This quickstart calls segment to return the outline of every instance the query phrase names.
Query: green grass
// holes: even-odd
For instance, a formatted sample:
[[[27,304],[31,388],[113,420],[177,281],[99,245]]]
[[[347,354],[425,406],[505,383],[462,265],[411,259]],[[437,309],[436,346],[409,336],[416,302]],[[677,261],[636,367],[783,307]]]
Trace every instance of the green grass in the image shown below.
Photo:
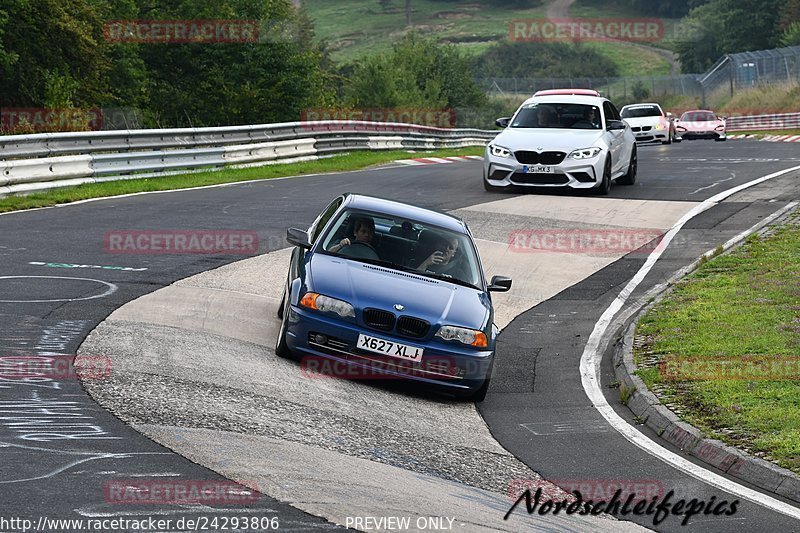
[[[741,248],[706,262],[692,275],[678,283],[671,294],[647,313],[638,323],[637,334],[646,342],[634,351],[640,377],[686,420],[714,437],[762,456],[800,474],[800,350],[800,216],[795,215],[791,223],[777,229],[770,237],[751,236]],[[794,371],[788,373],[772,372],[764,366],[779,361]],[[719,370],[724,362],[738,371],[755,367],[757,371],[744,374]],[[675,375],[664,370],[681,369]],[[703,368],[706,380],[696,372]]]
[[[787,130],[768,130],[746,131],[729,131],[728,133],[732,135],[744,134],[753,135],[763,136],[772,135],[800,135],[800,129],[791,129]]]
[[[51,206],[86,199],[141,192],[181,189],[226,183],[291,176],[348,171],[362,169],[396,160],[428,156],[443,157],[461,155],[483,155],[484,147],[468,147],[449,150],[419,151],[412,154],[407,151],[367,151],[344,154],[320,160],[298,163],[269,165],[242,169],[227,169],[153,178],[131,179],[61,188],[24,196],[11,196],[0,199],[0,212],[5,212]]]
[[[341,63],[352,62],[365,55],[388,50],[406,31],[405,21],[404,0],[394,0],[392,12],[384,13],[377,0],[305,0],[304,4],[314,23],[317,37],[328,41],[334,61]],[[441,42],[455,43],[465,53],[476,56],[484,52],[492,45],[508,38],[509,22],[514,19],[545,18],[545,1],[538,7],[520,9],[488,4],[434,0],[413,0],[412,22],[414,29],[424,34],[433,36]],[[669,63],[657,54],[623,43],[599,42],[591,44],[613,59],[619,68],[619,76],[669,74]],[[570,17],[635,18],[629,11],[615,6],[612,0],[576,4],[570,9]]]
[[[585,44],[610,59],[616,64],[619,71],[617,76],[665,76],[670,74],[670,63],[658,53],[639,47],[631,46],[630,44],[615,42],[589,42]]]

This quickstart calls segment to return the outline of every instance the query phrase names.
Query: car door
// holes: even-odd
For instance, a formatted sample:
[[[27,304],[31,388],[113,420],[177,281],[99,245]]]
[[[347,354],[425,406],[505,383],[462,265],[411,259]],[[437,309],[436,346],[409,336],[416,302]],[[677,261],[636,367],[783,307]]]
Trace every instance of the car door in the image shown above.
[[[344,195],[336,198],[318,215],[307,231],[310,243],[315,244],[327,224],[342,204],[345,197]],[[303,260],[307,251],[300,247],[295,247],[292,253],[288,279],[288,283],[300,276],[301,272],[305,264]]]
[[[625,157],[622,149],[624,144],[624,133],[630,129],[626,128],[626,130],[614,130],[610,131],[607,129],[606,134],[608,138],[612,162],[612,175],[615,175],[623,168],[621,159]],[[621,120],[619,113],[613,105],[608,101],[603,102],[603,109],[607,126],[609,120]]]

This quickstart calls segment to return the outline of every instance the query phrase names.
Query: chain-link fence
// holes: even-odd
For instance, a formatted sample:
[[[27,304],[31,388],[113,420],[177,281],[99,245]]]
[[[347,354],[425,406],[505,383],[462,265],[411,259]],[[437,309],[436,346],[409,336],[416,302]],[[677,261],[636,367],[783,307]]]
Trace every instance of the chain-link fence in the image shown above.
[[[641,99],[653,94],[664,94],[702,96],[702,88],[696,75],[688,75],[590,78],[479,78],[475,80],[485,92],[492,95],[511,96],[530,95],[540,90],[560,88],[587,88],[597,90],[610,99],[619,100]]]
[[[704,102],[708,95],[724,93],[732,97],[737,91],[753,87],[757,85],[766,85],[786,83],[800,83],[800,46],[794,46],[785,48],[728,54],[719,59],[708,72],[697,77],[703,89]]]
[[[558,88],[589,88],[598,90],[605,96],[616,101],[642,100],[652,95],[690,96],[699,98],[705,106],[709,96],[724,93],[732,97],[736,92],[762,84],[800,83],[800,46],[786,48],[729,54],[722,57],[705,73],[662,76],[621,77],[605,78],[477,78],[477,82],[488,94],[510,96],[531,95],[538,90]]]

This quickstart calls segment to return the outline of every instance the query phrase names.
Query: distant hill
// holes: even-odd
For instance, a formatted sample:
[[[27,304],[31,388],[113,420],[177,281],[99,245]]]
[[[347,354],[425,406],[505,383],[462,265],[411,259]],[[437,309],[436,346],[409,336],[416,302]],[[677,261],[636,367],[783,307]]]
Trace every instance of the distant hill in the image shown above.
[[[471,55],[480,54],[495,42],[507,40],[510,21],[514,19],[545,18],[548,11],[555,4],[567,4],[570,17],[625,18],[642,17],[626,8],[626,3],[611,0],[543,1],[509,1],[411,0],[412,8],[411,20],[414,30],[436,37],[440,42],[454,43]],[[396,39],[407,31],[406,23],[405,0],[303,0],[303,4],[315,24],[317,37],[328,41],[333,59],[340,63],[351,62],[366,54],[387,49]],[[596,42],[587,44],[616,62],[620,75],[656,75],[669,74],[671,67],[664,53],[623,43]],[[515,5],[528,5],[532,7],[512,7]]]

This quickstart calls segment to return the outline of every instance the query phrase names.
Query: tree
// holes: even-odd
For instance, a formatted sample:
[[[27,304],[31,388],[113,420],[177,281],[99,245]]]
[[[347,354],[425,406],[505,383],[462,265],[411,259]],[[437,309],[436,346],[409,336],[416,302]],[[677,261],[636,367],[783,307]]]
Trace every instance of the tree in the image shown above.
[[[701,72],[709,67],[724,54],[776,47],[780,35],[777,31],[781,10],[786,0],[711,0],[710,2],[693,9],[683,22],[696,30],[693,34],[695,38],[677,43],[677,50],[684,70],[690,72]]]
[[[102,29],[101,3],[84,0],[14,0],[6,3],[0,21],[0,65],[3,75],[0,79],[0,106],[17,107],[46,106],[48,79],[52,90],[58,83],[52,76],[60,76],[68,86],[67,77],[80,83],[70,94],[71,103],[80,107],[89,107],[104,99],[108,94],[108,73],[112,65],[104,53]]]
[[[298,120],[303,109],[323,105],[332,99],[325,73],[320,66],[324,60],[321,50],[313,41],[313,27],[305,14],[297,11],[288,0],[263,0],[256,2],[244,0],[184,0],[171,7],[162,4],[148,12],[147,19],[232,19],[255,20],[261,23],[258,42],[158,44],[140,45],[140,54],[148,73],[148,90],[151,116],[161,126],[190,126],[228,125]]]
[[[395,45],[390,52],[367,57],[355,68],[350,85],[346,89],[346,104],[363,108],[388,107],[412,107],[432,109],[479,106],[485,102],[485,97],[472,78],[469,62],[454,46],[438,44],[433,40],[424,38],[412,31]]]
[[[583,77],[612,77],[617,75],[617,68],[615,63],[591,48],[579,43],[504,42],[491,47],[476,60],[473,70],[484,77],[521,78],[541,77],[554,78]]]

